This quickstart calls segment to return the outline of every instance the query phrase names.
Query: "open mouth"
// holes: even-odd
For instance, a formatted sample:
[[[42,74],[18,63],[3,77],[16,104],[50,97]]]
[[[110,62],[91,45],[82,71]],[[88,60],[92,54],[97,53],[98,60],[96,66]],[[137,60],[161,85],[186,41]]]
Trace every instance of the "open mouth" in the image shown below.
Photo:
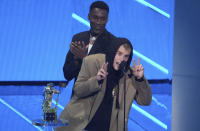
[[[120,63],[121,62],[116,62],[116,64],[119,68]]]

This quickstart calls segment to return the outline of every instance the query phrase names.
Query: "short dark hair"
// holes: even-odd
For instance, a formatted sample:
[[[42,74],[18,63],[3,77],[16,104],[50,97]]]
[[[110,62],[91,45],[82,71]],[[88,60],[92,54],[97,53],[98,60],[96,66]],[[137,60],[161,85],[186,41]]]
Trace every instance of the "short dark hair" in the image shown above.
[[[128,49],[132,50],[133,48],[131,43],[127,38],[123,38],[119,37],[118,40],[119,40],[119,44],[120,42],[122,46],[123,44],[123,47],[127,50]]]
[[[131,52],[132,48],[130,45],[131,44],[125,43],[121,45],[127,50],[129,50],[129,48]]]
[[[93,2],[90,6],[90,10],[89,10],[91,13],[92,9],[97,8],[103,9],[107,11],[108,14],[109,12],[109,8],[107,4],[103,1],[97,1]]]

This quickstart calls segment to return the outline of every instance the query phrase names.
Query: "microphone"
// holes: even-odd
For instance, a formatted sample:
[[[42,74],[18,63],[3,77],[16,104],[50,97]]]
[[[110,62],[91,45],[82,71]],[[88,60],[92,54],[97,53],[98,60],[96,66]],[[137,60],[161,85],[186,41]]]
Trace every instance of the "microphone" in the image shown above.
[[[126,61],[122,61],[119,66],[119,70],[122,70],[120,71],[125,72],[125,68],[127,63]]]

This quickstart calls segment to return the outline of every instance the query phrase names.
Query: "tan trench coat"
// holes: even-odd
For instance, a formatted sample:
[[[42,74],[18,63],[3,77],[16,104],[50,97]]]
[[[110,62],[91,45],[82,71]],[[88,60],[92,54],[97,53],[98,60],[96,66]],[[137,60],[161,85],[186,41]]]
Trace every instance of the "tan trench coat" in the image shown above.
[[[69,126],[56,128],[56,131],[82,131],[87,125],[93,117],[103,99],[105,93],[106,83],[105,79],[102,85],[98,84],[96,77],[98,71],[105,62],[105,54],[94,54],[96,55],[91,55],[85,58],[82,65],[78,78],[75,84],[74,90],[75,94],[70,101],[63,111],[60,116],[61,119],[69,120]],[[143,105],[148,105],[151,103],[152,95],[150,87],[147,80],[140,82],[136,81],[133,75],[130,79],[127,75],[131,73],[127,71],[126,76],[126,113],[125,117],[126,121],[126,131],[127,129],[127,123],[130,109],[132,105],[134,98],[138,104]],[[118,110],[116,107],[116,96],[114,96],[112,111],[110,126],[110,131],[123,131],[124,109],[124,77],[121,77],[119,84],[119,101],[120,107]]]

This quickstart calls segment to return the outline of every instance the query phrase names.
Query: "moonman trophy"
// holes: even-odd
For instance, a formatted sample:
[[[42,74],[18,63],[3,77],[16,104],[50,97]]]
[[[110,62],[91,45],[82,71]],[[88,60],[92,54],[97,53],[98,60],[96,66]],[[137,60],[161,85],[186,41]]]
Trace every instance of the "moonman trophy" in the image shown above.
[[[57,95],[56,104],[54,108],[52,106],[52,99],[54,94],[60,94],[60,91],[59,91],[54,88],[54,84],[53,83],[49,83],[45,88],[43,94],[44,92],[44,98],[42,107],[43,111],[43,117],[44,121],[56,121],[57,119],[57,105],[59,97],[59,95]]]
[[[65,87],[68,82],[66,83],[60,83],[59,86],[59,90],[57,90],[54,88],[54,84],[52,83],[46,84],[48,85],[44,88],[43,95],[44,97],[42,105],[43,114],[43,118],[41,119],[37,119],[32,121],[32,124],[38,126],[44,127],[46,129],[44,130],[52,131],[52,127],[54,127],[67,126],[69,122],[66,120],[57,119],[57,107],[59,98],[60,90],[61,87]],[[53,94],[57,94],[56,102],[54,108],[52,105]]]

